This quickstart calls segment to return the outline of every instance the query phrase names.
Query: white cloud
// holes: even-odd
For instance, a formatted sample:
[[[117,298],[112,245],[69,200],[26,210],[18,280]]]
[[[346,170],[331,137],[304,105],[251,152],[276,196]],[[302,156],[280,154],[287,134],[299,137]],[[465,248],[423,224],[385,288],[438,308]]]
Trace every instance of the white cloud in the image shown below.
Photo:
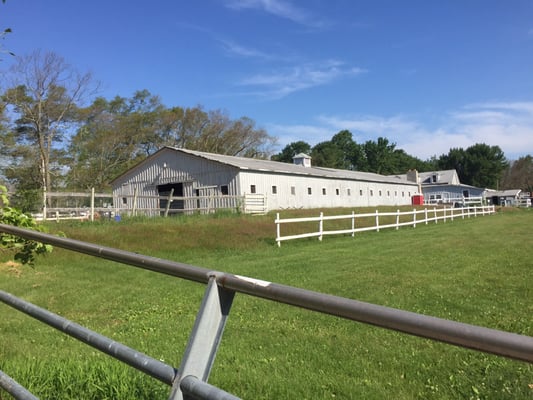
[[[221,43],[224,49],[227,53],[241,57],[248,58],[255,58],[269,60],[276,58],[274,56],[264,52],[258,50],[253,48],[243,46],[235,42],[228,40],[218,39],[219,43]]]
[[[331,60],[320,63],[310,63],[281,70],[268,74],[257,74],[244,79],[240,83],[240,85],[255,88],[250,94],[271,98],[281,98],[301,90],[326,84],[343,77],[356,76],[366,72],[364,69],[351,67],[351,68],[344,67],[343,63],[335,60]]]
[[[255,9],[263,11],[278,17],[290,20],[296,23],[310,27],[322,27],[325,23],[316,18],[304,9],[296,7],[289,2],[284,0],[230,0],[226,2],[226,6],[232,9],[237,10]]]
[[[359,144],[369,140],[374,140],[381,136],[396,144],[396,148],[404,150],[409,154],[425,160],[435,155],[447,154],[451,148],[466,148],[477,143],[483,143],[493,146],[499,146],[504,152],[507,158],[514,159],[527,154],[533,155],[533,102],[513,103],[484,103],[468,105],[459,110],[448,113],[440,122],[431,126],[417,119],[400,115],[387,117],[373,115],[353,116],[324,115],[317,117],[314,124],[290,126],[274,125],[269,132],[280,137],[279,143],[282,147],[292,141],[303,140],[313,145],[321,141],[330,140],[333,135],[344,129],[350,130]]]

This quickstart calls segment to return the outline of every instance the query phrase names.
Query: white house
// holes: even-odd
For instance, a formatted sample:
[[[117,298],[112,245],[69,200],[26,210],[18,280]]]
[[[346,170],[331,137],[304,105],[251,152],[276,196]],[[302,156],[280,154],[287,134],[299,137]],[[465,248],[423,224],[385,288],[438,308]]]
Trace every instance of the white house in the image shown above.
[[[464,184],[462,184],[455,169],[450,170],[446,170],[427,172],[417,172],[416,170],[410,171],[405,175],[399,175],[399,177],[405,177],[408,181],[417,182],[424,197],[424,203],[429,204],[434,204],[464,202],[471,198],[480,201],[485,198],[486,189]]]
[[[264,160],[238,157],[201,152],[169,147],[164,147],[112,181],[113,193],[116,206],[120,204],[125,208],[130,208],[133,194],[138,194],[137,208],[142,209],[163,209],[166,203],[162,200],[147,197],[143,200],[143,196],[168,195],[172,190],[173,196],[186,197],[187,199],[172,202],[171,208],[178,210],[192,210],[200,207],[207,196],[219,198],[238,196],[263,195],[266,200],[266,211],[294,208],[363,207],[369,206],[388,205],[395,206],[411,204],[411,196],[417,193],[418,184],[404,178],[385,176],[372,173],[316,167],[311,166],[311,158],[304,154],[295,155],[293,164]]]

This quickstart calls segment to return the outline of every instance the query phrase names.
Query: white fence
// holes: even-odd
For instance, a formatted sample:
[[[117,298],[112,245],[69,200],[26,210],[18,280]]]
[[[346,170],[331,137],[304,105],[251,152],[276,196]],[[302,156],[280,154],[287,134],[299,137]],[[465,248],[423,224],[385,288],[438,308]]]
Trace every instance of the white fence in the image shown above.
[[[50,192],[46,194],[48,206],[44,208],[42,213],[32,214],[37,221],[48,220],[57,221],[71,219],[88,220],[92,221],[98,218],[111,218],[123,216],[135,216],[139,215],[154,216],[167,216],[176,214],[211,213],[224,209],[229,209],[250,214],[264,214],[267,210],[266,196],[258,194],[247,194],[243,196],[203,196],[183,197],[173,196],[172,192],[168,195],[161,195],[149,196],[133,194],[134,195],[122,195],[116,198],[111,194],[95,193],[94,189],[89,192]]]
[[[456,208],[448,208],[414,209],[412,211],[380,212],[376,209],[375,213],[357,214],[341,215],[324,216],[322,211],[318,217],[280,219],[279,213],[276,214],[276,240],[279,248],[282,241],[312,237],[317,237],[321,241],[324,235],[350,234],[354,236],[356,232],[371,231],[380,231],[380,229],[392,228],[399,229],[400,226],[411,226],[416,227],[417,224],[427,224],[430,222],[438,223],[439,220],[445,222],[448,220],[452,221],[456,218],[469,218],[473,216],[494,214],[495,210],[495,205],[489,206],[476,206]],[[300,223],[304,222],[318,222],[318,231],[293,235],[281,236],[281,224]],[[352,223],[349,228],[330,230],[324,230],[324,221],[331,221],[333,220],[348,220]],[[373,220],[373,224],[358,227],[356,226],[357,220],[361,221],[364,218]],[[384,217],[393,218],[394,223],[390,223],[380,224],[380,218]]]

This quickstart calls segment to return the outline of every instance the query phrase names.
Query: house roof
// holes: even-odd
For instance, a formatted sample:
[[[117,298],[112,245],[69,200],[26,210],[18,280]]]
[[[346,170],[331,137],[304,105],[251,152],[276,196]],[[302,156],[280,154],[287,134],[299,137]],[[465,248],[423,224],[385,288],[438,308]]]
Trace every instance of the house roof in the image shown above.
[[[456,185],[460,183],[457,173],[455,169],[445,170],[426,172],[418,172],[418,182],[423,185],[449,185],[451,184]],[[394,175],[403,179],[407,179],[407,174]],[[437,179],[434,183],[433,178],[435,175]]]
[[[169,150],[178,153],[182,153],[227,165],[243,170],[284,174],[340,179],[389,183],[400,184],[415,184],[406,180],[398,176],[386,176],[368,172],[353,171],[319,167],[307,167],[299,165],[274,161],[217,154],[166,146],[156,152],[136,166],[113,180],[113,182],[117,181],[122,176],[130,172],[139,165],[157,157],[160,152]]]

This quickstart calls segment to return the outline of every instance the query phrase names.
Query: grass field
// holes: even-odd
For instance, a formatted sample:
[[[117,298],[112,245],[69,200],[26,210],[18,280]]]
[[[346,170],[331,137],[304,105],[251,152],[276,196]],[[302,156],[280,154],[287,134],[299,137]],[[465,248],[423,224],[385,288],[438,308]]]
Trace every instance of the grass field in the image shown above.
[[[275,244],[274,215],[257,217],[233,215],[197,216],[183,218],[50,224],[48,230],[73,238],[209,268],[468,323],[533,336],[533,289],[532,280],[533,210],[508,210],[494,215],[400,229],[325,238],[322,243],[313,238],[287,242],[279,249]],[[533,365],[439,343],[259,299],[237,293],[209,382],[244,399],[533,399]],[[52,254],[38,259],[35,268],[0,265],[0,288],[177,367],[206,286],[56,248]],[[0,303],[0,368],[43,399],[167,399],[169,388]],[[10,397],[0,392],[0,399]]]

